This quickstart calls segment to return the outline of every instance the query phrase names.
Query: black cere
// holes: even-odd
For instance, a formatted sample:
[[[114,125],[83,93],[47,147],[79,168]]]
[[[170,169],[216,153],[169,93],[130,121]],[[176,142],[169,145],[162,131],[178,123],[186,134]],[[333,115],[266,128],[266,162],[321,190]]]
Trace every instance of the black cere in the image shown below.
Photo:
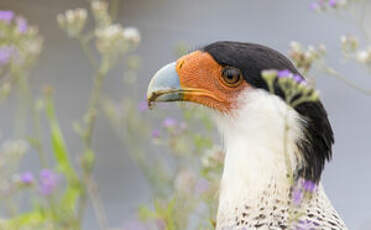
[[[256,44],[236,42],[223,41],[221,42],[216,42],[206,46],[202,50],[209,53],[218,63],[224,66],[231,66],[240,69],[245,81],[249,83],[252,87],[261,88],[267,90],[267,86],[261,75],[262,70],[273,69],[280,70],[289,69],[292,73],[301,75],[297,70],[290,60],[278,52],[270,48]],[[297,143],[299,149],[303,155],[305,162],[305,166],[297,171],[298,176],[303,177],[308,180],[319,182],[325,162],[331,158],[332,154],[332,145],[334,141],[332,129],[328,119],[327,114],[321,102],[307,102],[299,105],[294,109],[306,120],[303,122],[304,132],[304,138]],[[275,84],[275,94],[283,99],[283,93],[278,84]]]

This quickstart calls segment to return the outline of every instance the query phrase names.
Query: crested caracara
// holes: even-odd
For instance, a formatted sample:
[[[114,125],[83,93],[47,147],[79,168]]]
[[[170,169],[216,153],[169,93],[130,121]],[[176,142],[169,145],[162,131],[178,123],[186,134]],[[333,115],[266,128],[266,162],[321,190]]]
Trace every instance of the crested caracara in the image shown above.
[[[304,102],[294,107],[287,104],[279,84],[275,81],[273,93],[268,90],[268,86],[262,75],[262,71],[269,69],[288,70],[297,76],[303,77],[295,67],[285,56],[270,48],[255,44],[223,41],[213,43],[186,55],[160,69],[154,76],[149,85],[147,95],[149,103],[156,102],[183,101],[193,102],[211,108],[216,125],[222,136],[226,155],[220,186],[220,190],[216,229],[304,229],[343,230],[347,228],[328,199],[320,182],[322,172],[325,164],[331,157],[334,140],[332,129],[323,105],[319,100]],[[308,181],[315,185],[310,194],[298,205],[294,200],[296,195],[294,189],[300,184],[306,185]],[[287,168],[287,161],[292,166]],[[289,181],[289,174],[294,176]]]

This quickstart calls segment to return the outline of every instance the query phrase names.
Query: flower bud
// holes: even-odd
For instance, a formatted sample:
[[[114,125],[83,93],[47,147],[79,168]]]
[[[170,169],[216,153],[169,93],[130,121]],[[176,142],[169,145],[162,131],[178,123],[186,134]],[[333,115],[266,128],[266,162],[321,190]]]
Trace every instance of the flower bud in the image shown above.
[[[262,77],[267,80],[270,80],[275,78],[276,77],[278,72],[275,70],[263,70],[262,73]]]
[[[301,52],[302,48],[300,43],[295,41],[292,41],[290,44],[290,49],[295,52]]]
[[[65,26],[65,16],[62,14],[58,14],[57,17],[57,19],[58,25],[62,28],[66,27]]]
[[[367,50],[363,50],[358,52],[356,57],[359,62],[362,63],[367,63],[371,61],[371,57],[370,52],[366,51]]]
[[[342,37],[341,35],[341,39],[342,49],[346,52],[353,52],[357,49],[359,44],[358,40],[355,36],[351,35],[343,35]]]
[[[84,27],[86,22],[87,17],[87,13],[86,9],[78,8],[76,9],[71,10],[71,9],[66,11],[65,14],[59,14],[57,17],[57,21],[60,27],[66,31],[69,37],[76,37],[80,34]]]
[[[128,41],[136,45],[137,44],[139,44],[141,40],[141,37],[139,32],[136,28],[132,27],[128,27],[124,29],[123,34],[124,38]]]
[[[20,182],[21,182],[26,185],[29,185],[33,183],[34,181],[34,177],[32,173],[30,172],[26,172],[20,175]]]
[[[127,50],[128,46],[125,39],[123,32],[123,28],[119,24],[115,24],[102,28],[98,28],[95,32],[96,38],[97,38],[96,42],[96,46],[99,52],[103,54],[109,54],[116,55],[122,53]]]
[[[110,25],[112,20],[108,12],[108,3],[104,1],[97,0],[93,0],[91,4],[92,11],[97,25],[97,27],[102,28]]]
[[[92,11],[96,14],[103,13],[101,12],[106,12],[108,10],[108,6],[107,2],[98,0],[93,0],[95,1],[92,1],[91,5]]]

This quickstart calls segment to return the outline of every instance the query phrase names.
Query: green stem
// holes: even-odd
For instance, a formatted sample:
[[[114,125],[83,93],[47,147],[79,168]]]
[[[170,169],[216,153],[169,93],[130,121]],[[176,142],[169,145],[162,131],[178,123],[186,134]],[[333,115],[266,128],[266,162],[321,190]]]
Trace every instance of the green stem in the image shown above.
[[[366,39],[368,42],[370,41],[369,32],[368,30],[367,32],[368,26],[366,19],[367,14],[369,6],[368,4],[368,0],[364,0],[362,4],[362,12],[360,22],[360,26],[361,30],[364,34]]]
[[[106,76],[109,69],[109,63],[108,58],[104,57],[101,65],[98,71],[94,81],[94,84],[87,113],[85,114],[86,122],[86,128],[85,132],[84,137],[85,150],[89,150],[91,149],[92,139],[92,135],[94,130],[96,119],[96,114],[97,106],[101,97],[103,82]]]
[[[21,136],[22,137],[24,136],[25,132],[27,107],[27,96],[25,93],[26,85],[24,82],[23,76],[17,72],[13,72],[14,77],[17,79],[16,81],[19,91],[20,92],[17,92],[18,99],[16,113],[15,133],[13,134],[17,137]]]
[[[365,95],[370,96],[371,96],[371,89],[366,89],[359,86],[350,81],[345,77],[336,71],[332,68],[326,65],[325,63],[321,62],[320,65],[323,71],[329,74],[339,80],[340,80],[350,87],[356,90]]]
[[[110,15],[112,19],[113,22],[116,18],[117,18],[119,6],[120,6],[120,1],[118,0],[111,0],[110,9]]]
[[[290,158],[287,150],[288,150],[287,146],[288,142],[288,134],[290,127],[289,127],[287,119],[289,110],[287,109],[284,116],[284,127],[283,148],[284,153],[285,157],[286,164],[287,170],[287,176],[291,185],[295,184],[294,183],[292,167]]]
[[[18,72],[17,77],[17,82],[22,92],[21,97],[23,102],[21,103],[23,108],[21,111],[17,111],[22,114],[17,116],[25,115],[28,107],[30,108],[32,112],[33,128],[33,133],[32,135],[33,139],[33,143],[32,145],[35,149],[37,153],[42,166],[42,167],[47,168],[48,166],[46,155],[43,148],[42,141],[40,114],[36,107],[35,102],[26,77],[24,74]],[[21,120],[25,120],[26,119],[22,116]],[[20,124],[23,125],[25,124]]]
[[[91,51],[89,47],[89,43],[94,36],[95,35],[91,33],[84,36],[79,36],[78,39],[82,48],[83,52],[87,57],[90,63],[94,68],[95,69],[97,69],[97,61]]]
[[[96,114],[97,106],[101,98],[103,83],[108,71],[110,66],[109,61],[107,57],[103,57],[102,62],[94,80],[94,84],[91,95],[90,99],[89,106],[85,115],[84,115],[86,127],[82,137],[84,144],[84,150],[83,161],[94,155],[92,147],[92,139],[96,121]],[[103,206],[101,201],[99,197],[98,191],[91,175],[94,167],[94,161],[92,161],[88,164],[82,163],[83,175],[83,179],[86,186],[82,194],[79,204],[78,219],[81,223],[86,207],[87,201],[88,195],[93,203],[93,206],[99,225],[101,229],[106,229],[106,218],[103,210]]]

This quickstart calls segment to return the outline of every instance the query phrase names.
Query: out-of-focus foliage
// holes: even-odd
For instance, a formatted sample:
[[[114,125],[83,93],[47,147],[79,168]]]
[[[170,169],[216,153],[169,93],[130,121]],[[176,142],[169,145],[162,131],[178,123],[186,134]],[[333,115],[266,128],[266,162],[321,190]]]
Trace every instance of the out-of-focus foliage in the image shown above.
[[[345,34],[339,38],[341,50],[345,60],[356,62],[366,67],[370,72],[371,66],[371,31],[369,27],[370,18],[368,13],[370,5],[370,2],[366,0],[315,0],[311,2],[310,7],[315,13],[332,13],[347,21],[356,23],[362,33],[363,36],[360,38],[345,31]],[[312,84],[315,84],[315,79],[311,74],[311,70],[323,72],[343,82],[350,87],[368,96],[371,95],[371,87],[362,87],[353,82],[350,77],[344,76],[326,63],[326,47],[323,43],[316,47],[311,45],[305,47],[300,43],[295,41],[290,44],[288,55],[299,68],[301,72],[305,74],[310,80]]]
[[[153,202],[139,206],[134,219],[127,217],[123,229],[129,230],[146,229],[151,230],[214,229],[218,189],[223,166],[224,154],[222,147],[213,141],[214,128],[208,112],[198,107],[179,105],[182,121],[163,114],[158,108],[155,113],[150,113],[142,92],[136,92],[133,87],[138,78],[136,73],[142,60],[133,52],[140,43],[141,37],[137,29],[114,23],[115,19],[115,6],[118,1],[113,0],[112,8],[107,1],[93,0],[90,9],[72,9],[56,16],[57,22],[68,38],[80,43],[82,50],[86,55],[95,73],[91,95],[86,112],[79,122],[72,125],[79,136],[83,147],[78,162],[74,162],[70,155],[56,116],[57,105],[53,104],[53,87],[38,86],[38,96],[32,95],[28,79],[30,71],[41,53],[43,40],[36,27],[30,26],[24,18],[9,11],[0,11],[0,101],[7,100],[9,96],[16,96],[18,108],[15,119],[14,140],[1,140],[0,151],[0,200],[1,204],[0,229],[8,230],[21,229],[81,229],[87,204],[91,203],[100,229],[111,229],[105,215],[104,205],[100,199],[98,186],[92,175],[95,163],[95,151],[92,144],[97,115],[105,116],[112,128],[125,144],[125,151],[142,170],[152,190]],[[325,63],[326,53],[325,45],[307,47],[297,42],[292,42],[288,54],[305,76],[311,76],[313,68],[324,71],[366,94],[371,95],[370,90],[359,87],[330,67]],[[365,33],[367,44],[361,45],[358,38],[352,35],[346,35],[341,38],[341,47],[345,57],[371,68],[371,52],[368,35]],[[124,83],[127,90],[121,99],[113,99],[108,92],[103,92],[102,87],[105,79],[118,62],[122,63],[123,57],[125,61]],[[318,91],[310,91],[305,87],[314,86],[314,77],[309,78],[307,86],[290,73],[266,72],[267,81],[274,79],[285,85],[295,86],[302,93],[307,93],[305,100],[318,100]],[[337,12],[355,8],[361,11],[362,4],[369,4],[364,0],[322,0],[313,2],[310,8],[319,13],[332,11]],[[20,171],[19,165],[26,153],[34,150],[39,155],[41,168],[36,172]],[[295,202],[301,202],[313,189],[309,181],[304,183],[294,191]],[[175,55],[180,56],[186,52],[187,48],[182,42],[175,50]],[[27,112],[31,112],[32,130],[25,130]],[[26,208],[20,207],[18,197],[26,194],[28,204]],[[42,133],[40,127],[41,122],[49,124],[49,133]],[[51,141],[51,149],[46,149],[43,136],[48,136]],[[164,154],[149,152],[148,143]],[[94,28],[90,31],[86,27],[90,19],[94,21]],[[42,119],[41,113],[46,113],[47,120]],[[153,119],[163,121],[154,123]],[[293,216],[294,222],[298,216]]]
[[[55,106],[53,100],[53,91],[52,87],[39,88],[40,98],[35,98],[31,93],[28,75],[31,69],[41,52],[43,38],[39,34],[37,28],[29,25],[25,19],[11,11],[0,11],[0,63],[1,99],[5,101],[12,91],[18,96],[18,117],[16,117],[15,140],[3,141],[0,154],[1,163],[0,170],[0,200],[2,205],[0,210],[6,214],[0,218],[0,229],[81,229],[85,211],[89,197],[95,209],[98,224],[103,229],[107,229],[103,206],[100,200],[92,175],[95,160],[95,154],[92,145],[92,134],[94,129],[97,111],[99,110],[102,96],[101,91],[104,79],[115,65],[118,59],[133,51],[140,41],[140,34],[134,27],[124,28],[118,24],[113,24],[113,20],[108,12],[108,3],[101,1],[92,1],[90,11],[95,21],[94,31],[85,31],[85,25],[88,19],[88,10],[84,9],[69,10],[57,16],[57,20],[60,26],[70,38],[78,40],[96,72],[94,83],[87,111],[80,123],[73,124],[84,145],[79,162],[79,168],[75,169],[74,164],[70,156],[55,114]],[[19,164],[25,154],[32,150],[39,154],[41,168],[37,173],[19,171]],[[30,110],[32,114],[32,128],[30,132],[25,130],[26,115]],[[21,208],[18,197],[23,195],[27,196],[28,209]],[[45,134],[41,133],[40,122],[48,122],[51,131]],[[45,149],[42,136],[47,134],[51,141],[51,149]],[[99,61],[91,53],[93,41],[99,54]],[[45,112],[47,120],[41,120],[41,114]],[[129,61],[134,58],[128,56]],[[54,164],[50,165],[51,159]]]

